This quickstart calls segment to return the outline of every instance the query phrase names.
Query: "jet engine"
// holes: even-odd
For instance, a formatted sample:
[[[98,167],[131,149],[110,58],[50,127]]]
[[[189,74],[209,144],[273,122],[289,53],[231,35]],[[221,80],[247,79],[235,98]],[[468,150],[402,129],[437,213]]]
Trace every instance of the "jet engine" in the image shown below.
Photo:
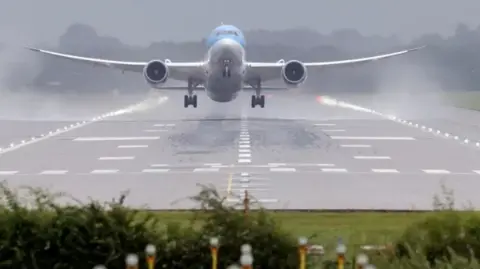
[[[289,85],[297,85],[303,83],[307,77],[307,69],[304,65],[304,64],[299,61],[295,60],[291,60],[286,63],[283,67],[281,72],[284,82]]]
[[[168,67],[165,63],[159,60],[152,60],[145,66],[143,71],[144,75],[145,78],[150,85],[155,86],[159,84],[164,83],[166,82],[169,74]]]

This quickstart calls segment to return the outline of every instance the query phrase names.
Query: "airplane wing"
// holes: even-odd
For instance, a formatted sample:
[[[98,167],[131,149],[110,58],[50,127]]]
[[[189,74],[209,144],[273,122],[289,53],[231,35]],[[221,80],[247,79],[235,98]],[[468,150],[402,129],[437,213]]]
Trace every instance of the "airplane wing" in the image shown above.
[[[188,87],[186,86],[161,86],[163,87],[159,87],[155,88],[158,90],[162,89],[169,90],[188,90]],[[265,91],[272,90],[276,90],[274,91],[281,90],[289,90],[289,88],[285,87],[264,86],[263,87],[262,85],[262,90],[267,90]],[[244,85],[243,90],[247,91],[254,90],[256,90],[250,86],[245,86]],[[204,86],[198,86],[194,88],[197,91],[203,91],[205,90]]]
[[[138,62],[118,61],[95,58],[92,58],[60,53],[36,48],[26,47],[29,50],[69,60],[91,64],[95,66],[100,66],[118,69],[123,72],[126,71],[142,73],[144,68],[149,62]],[[186,81],[190,77],[200,80],[204,80],[204,73],[202,68],[205,62],[177,62],[165,61],[165,63],[169,68],[169,78]]]
[[[247,81],[251,79],[259,79],[262,81],[264,81],[276,79],[280,79],[280,69],[287,63],[282,61],[276,62],[248,62]],[[396,52],[369,57],[353,59],[336,61],[316,62],[309,62],[303,63],[307,68],[312,67],[326,67],[347,66],[351,66],[370,62],[388,58],[401,55],[424,48],[425,46],[414,48]]]

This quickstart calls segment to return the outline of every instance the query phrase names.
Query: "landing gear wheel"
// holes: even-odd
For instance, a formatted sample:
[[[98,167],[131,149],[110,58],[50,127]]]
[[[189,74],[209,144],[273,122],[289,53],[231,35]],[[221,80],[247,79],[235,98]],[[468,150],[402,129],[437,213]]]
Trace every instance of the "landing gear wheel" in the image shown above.
[[[257,106],[255,105],[259,105],[262,108],[264,108],[265,102],[265,97],[264,95],[258,96],[252,95],[251,100],[251,107],[253,108]]]
[[[188,96],[190,95],[185,95],[184,98],[184,107],[186,108],[190,105],[192,105],[195,109],[197,106],[197,97],[196,95]]]
[[[192,104],[195,109],[197,106],[197,95],[193,95],[192,98],[193,96],[192,100]]]

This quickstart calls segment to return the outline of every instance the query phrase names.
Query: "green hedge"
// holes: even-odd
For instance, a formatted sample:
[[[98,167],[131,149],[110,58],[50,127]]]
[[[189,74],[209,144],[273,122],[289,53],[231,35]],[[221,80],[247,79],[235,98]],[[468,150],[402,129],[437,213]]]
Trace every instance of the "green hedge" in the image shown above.
[[[222,199],[214,189],[208,188],[203,189],[200,194],[192,198],[201,205],[202,210],[192,218],[190,226],[182,226],[178,223],[169,223],[165,228],[154,213],[130,209],[122,205],[126,196],[121,196],[117,202],[102,204],[95,202],[65,206],[59,206],[54,203],[55,198],[42,191],[30,190],[36,202],[33,209],[19,203],[19,195],[2,186],[4,202],[0,209],[0,268],[56,268],[92,269],[95,265],[102,264],[109,268],[125,268],[125,256],[130,253],[138,253],[141,263],[140,268],[145,268],[143,250],[148,243],[155,244],[158,252],[156,268],[211,268],[211,259],[209,251],[209,239],[214,236],[220,237],[219,269],[238,262],[240,254],[240,246],[245,243],[252,245],[255,268],[298,268],[297,239],[273,220],[269,213],[261,210],[245,219],[243,212],[225,205]],[[480,253],[480,218],[474,214],[469,218],[462,218],[454,211],[447,211],[427,219],[408,228],[402,236],[395,242],[393,251],[386,251],[378,255],[370,255],[371,262],[379,268],[449,268],[460,269],[473,268],[480,269],[477,263]],[[314,264],[311,259],[309,268],[335,268],[335,260],[325,260]],[[348,252],[347,268],[353,268],[355,252]]]

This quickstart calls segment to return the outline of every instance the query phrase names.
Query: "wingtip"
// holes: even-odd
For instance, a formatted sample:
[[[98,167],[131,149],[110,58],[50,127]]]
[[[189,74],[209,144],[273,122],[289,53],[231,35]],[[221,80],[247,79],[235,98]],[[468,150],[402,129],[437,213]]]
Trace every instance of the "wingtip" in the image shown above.
[[[409,51],[414,51],[423,49],[428,46],[426,45],[422,45],[424,46],[420,46],[415,48],[410,49]]]
[[[24,47],[22,48],[33,51],[39,52],[42,50],[35,48],[26,46],[22,46]]]

